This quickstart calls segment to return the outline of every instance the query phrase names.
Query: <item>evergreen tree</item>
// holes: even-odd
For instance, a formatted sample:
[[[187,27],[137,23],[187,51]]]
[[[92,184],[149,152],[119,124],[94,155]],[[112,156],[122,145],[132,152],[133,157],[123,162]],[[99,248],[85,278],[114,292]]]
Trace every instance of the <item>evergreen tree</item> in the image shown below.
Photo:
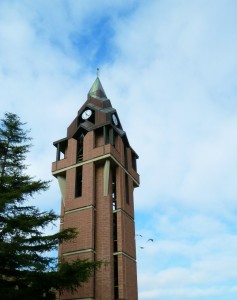
[[[58,216],[52,211],[46,212],[42,212],[34,206],[26,205],[27,200],[35,194],[46,190],[49,184],[47,181],[36,180],[25,173],[27,167],[25,163],[26,154],[28,153],[31,146],[27,131],[23,129],[23,124],[17,115],[10,113],[6,113],[0,124],[0,298],[5,300],[9,299],[55,299],[55,292],[61,292],[75,289],[88,279],[94,269],[98,267],[99,263],[85,260],[77,260],[69,264],[63,261],[58,265],[57,258],[50,256],[49,252],[57,248],[62,241],[73,239],[77,234],[74,229],[67,229],[57,233],[45,236],[44,231],[47,226],[57,220]]]

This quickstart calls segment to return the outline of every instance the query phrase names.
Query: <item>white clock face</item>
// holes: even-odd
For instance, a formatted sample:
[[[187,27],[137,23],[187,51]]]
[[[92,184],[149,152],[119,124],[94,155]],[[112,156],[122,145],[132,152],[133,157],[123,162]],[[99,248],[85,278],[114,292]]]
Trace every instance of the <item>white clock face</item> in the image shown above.
[[[89,118],[90,118],[90,117],[92,114],[92,110],[88,109],[86,110],[82,113],[82,119],[85,120]]]
[[[112,119],[115,125],[117,126],[118,124],[118,120],[115,114],[113,114],[112,117]]]

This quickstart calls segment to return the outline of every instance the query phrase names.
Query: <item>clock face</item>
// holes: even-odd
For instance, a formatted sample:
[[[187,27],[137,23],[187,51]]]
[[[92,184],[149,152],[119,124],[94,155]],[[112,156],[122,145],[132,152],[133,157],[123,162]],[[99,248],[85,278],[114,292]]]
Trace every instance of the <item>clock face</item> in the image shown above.
[[[90,118],[92,114],[92,110],[88,109],[86,109],[82,114],[82,116],[81,116],[83,120],[86,120]]]
[[[118,124],[118,120],[115,114],[113,114],[112,117],[112,119],[115,125],[118,126],[119,122]]]

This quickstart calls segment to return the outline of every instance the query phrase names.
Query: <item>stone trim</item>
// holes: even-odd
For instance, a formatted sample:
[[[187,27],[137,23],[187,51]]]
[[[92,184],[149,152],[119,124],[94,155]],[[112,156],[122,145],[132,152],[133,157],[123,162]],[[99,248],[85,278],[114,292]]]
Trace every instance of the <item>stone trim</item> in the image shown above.
[[[122,213],[132,220],[134,223],[134,218],[128,214],[128,213],[123,210],[124,209],[119,208],[119,209],[113,211],[113,213],[121,212]]]
[[[86,253],[92,252],[95,253],[94,249],[83,249],[85,250],[80,250],[69,252],[63,253],[62,256],[68,256],[77,254]]]
[[[136,262],[136,259],[122,251],[117,252],[113,253],[114,256],[119,255],[123,255],[127,257],[133,261]]]
[[[123,166],[113,155],[109,154],[105,154],[105,155],[100,156],[92,159],[75,164],[72,165],[52,172],[52,176],[53,174],[54,176],[70,169],[75,168],[79,166],[100,160],[105,159],[111,158],[114,162],[122,168],[125,173],[127,173],[136,184],[138,187],[139,185],[139,184],[135,179]]]
[[[80,208],[73,209],[71,210],[65,211],[65,214],[68,214],[76,212],[81,211],[88,209],[94,208],[94,206],[92,205],[87,205],[89,206],[84,206]]]

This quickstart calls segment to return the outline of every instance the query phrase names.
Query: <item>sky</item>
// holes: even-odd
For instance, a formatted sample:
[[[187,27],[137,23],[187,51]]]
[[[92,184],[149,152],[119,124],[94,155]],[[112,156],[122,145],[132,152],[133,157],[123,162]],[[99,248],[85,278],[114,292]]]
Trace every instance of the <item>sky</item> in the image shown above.
[[[17,0],[0,0],[0,119],[6,111],[16,113],[31,131],[34,146],[28,156],[29,173],[37,178],[52,180],[50,190],[36,196],[33,202],[43,210],[53,209],[58,213],[60,206],[60,192],[56,181],[51,174],[51,162],[55,160],[56,153],[53,142],[66,136],[66,130],[87,98],[87,94],[96,77],[96,68],[100,67],[100,79],[107,95],[116,110],[133,149],[139,154],[138,168],[142,184],[135,191],[135,211],[139,300],[179,300],[183,299],[222,300],[235,300],[237,293],[237,94],[237,0],[125,0],[66,0]],[[150,237],[155,242],[147,242]]]

